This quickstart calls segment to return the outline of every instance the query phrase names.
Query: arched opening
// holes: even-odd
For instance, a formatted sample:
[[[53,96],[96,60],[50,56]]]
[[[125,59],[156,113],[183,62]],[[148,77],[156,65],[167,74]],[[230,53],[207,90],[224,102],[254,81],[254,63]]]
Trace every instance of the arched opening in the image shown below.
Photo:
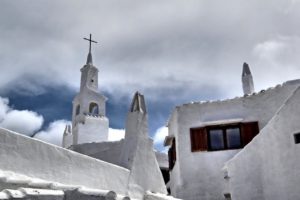
[[[77,105],[76,110],[75,114],[76,113],[77,116],[80,112],[80,105]]]
[[[99,109],[98,104],[97,104],[93,102],[91,103],[90,104],[89,109],[89,113],[93,115],[98,115],[99,113]]]

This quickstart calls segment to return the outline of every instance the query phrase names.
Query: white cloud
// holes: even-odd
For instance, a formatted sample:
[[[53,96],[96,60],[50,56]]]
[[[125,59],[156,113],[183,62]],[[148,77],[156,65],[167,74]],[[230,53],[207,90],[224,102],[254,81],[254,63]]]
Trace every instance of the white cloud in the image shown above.
[[[123,129],[119,129],[109,128],[109,132],[108,139],[110,141],[117,141],[123,139],[125,136],[125,130]]]
[[[9,107],[9,99],[0,97],[0,127],[2,127],[22,134],[30,136],[32,135],[41,128],[44,120],[43,116],[42,116],[35,112],[27,110],[15,110]]]
[[[58,121],[51,122],[46,130],[41,131],[36,134],[35,137],[36,138],[44,141],[50,143],[60,146],[62,145],[63,132],[67,124],[68,125],[72,123],[70,121],[62,120],[56,120]]]
[[[274,60],[278,56],[286,49],[287,45],[287,44],[282,41],[278,40],[271,40],[261,43],[257,44],[254,49],[254,53],[257,55],[262,59],[267,59]]]
[[[300,36],[282,36],[278,35],[258,43],[254,47],[252,53],[254,57],[253,68],[254,80],[260,80],[260,86],[255,88],[259,89],[264,89],[270,86],[274,86],[277,84],[284,82],[288,80],[297,79],[300,77],[300,72],[299,68],[300,62],[297,55],[300,55]],[[274,79],[274,74],[277,74],[278,78]]]
[[[162,145],[166,136],[168,135],[168,128],[164,126],[165,127],[159,127],[161,128],[157,129],[156,133],[154,135],[154,144],[157,145]]]
[[[8,102],[9,104],[9,102],[8,98],[4,98],[0,97],[0,123],[4,118],[9,109]]]
[[[33,135],[34,133],[40,129],[42,125],[44,120],[43,117],[35,112],[27,110],[13,110],[6,113],[6,114],[3,120],[0,124],[0,126],[19,133],[29,136]]]
[[[272,62],[276,65],[295,65],[299,64],[299,59],[295,56],[299,54],[300,50],[299,46],[300,42],[300,36],[277,36],[264,41],[259,43],[254,46],[253,52],[256,57],[256,60],[265,60],[271,62]]]
[[[154,136],[153,141],[154,139],[154,145],[156,149],[162,152],[166,153],[168,151],[168,147],[164,147],[163,143],[165,138],[168,134],[168,127],[163,126],[163,127],[158,128],[155,133]]]

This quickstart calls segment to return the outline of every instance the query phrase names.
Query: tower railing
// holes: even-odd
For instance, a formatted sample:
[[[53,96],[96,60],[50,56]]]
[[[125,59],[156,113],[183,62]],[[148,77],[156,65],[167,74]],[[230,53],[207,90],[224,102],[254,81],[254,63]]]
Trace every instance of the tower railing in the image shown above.
[[[82,113],[86,116],[91,117],[100,118],[105,117],[105,116],[101,114],[87,113]]]

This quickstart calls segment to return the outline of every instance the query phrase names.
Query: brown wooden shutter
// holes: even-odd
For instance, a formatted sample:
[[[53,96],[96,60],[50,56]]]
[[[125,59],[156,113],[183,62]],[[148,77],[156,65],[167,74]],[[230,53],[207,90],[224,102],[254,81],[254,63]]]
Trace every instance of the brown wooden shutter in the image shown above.
[[[247,123],[242,123],[241,128],[241,132],[242,142],[243,146],[246,146],[259,132],[258,122],[245,122]]]
[[[169,164],[169,169],[172,170],[175,164],[176,160],[176,143],[174,138],[172,141],[172,144],[168,152]]]
[[[192,152],[199,151],[206,151],[208,149],[207,138],[207,133],[205,128],[191,128],[190,131],[191,149]]]

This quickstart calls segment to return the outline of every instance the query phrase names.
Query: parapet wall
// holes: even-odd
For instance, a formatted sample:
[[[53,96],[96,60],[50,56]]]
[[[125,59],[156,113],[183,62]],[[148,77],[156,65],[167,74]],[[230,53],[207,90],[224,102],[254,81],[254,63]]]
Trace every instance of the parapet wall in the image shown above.
[[[0,128],[0,169],[28,175],[28,176],[65,184],[86,186],[86,187],[105,190],[113,190],[121,194],[126,194],[129,175],[129,170],[115,165],[80,154],[63,148],[40,141],[36,139],[30,138],[2,128]]]
[[[119,141],[112,141],[93,143],[87,143],[75,145],[72,145],[69,149],[85,155],[111,163],[117,165],[119,165],[120,159],[120,155],[123,145],[124,140],[123,139]]]

